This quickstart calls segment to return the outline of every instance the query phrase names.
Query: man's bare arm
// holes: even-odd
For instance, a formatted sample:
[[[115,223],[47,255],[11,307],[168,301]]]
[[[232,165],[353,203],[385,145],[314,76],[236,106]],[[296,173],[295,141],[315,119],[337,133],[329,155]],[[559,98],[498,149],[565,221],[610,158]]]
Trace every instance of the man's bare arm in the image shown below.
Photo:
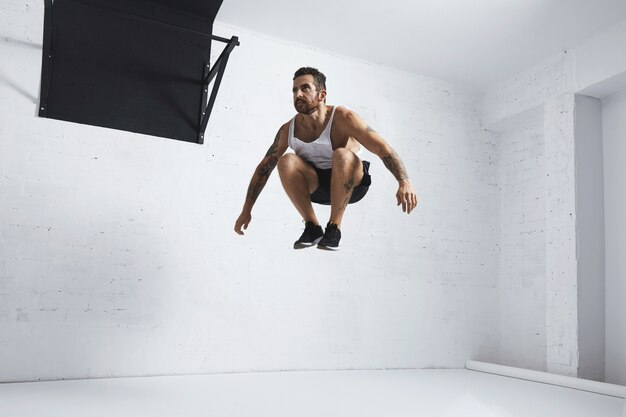
[[[251,220],[251,211],[258,197],[266,184],[269,177],[276,166],[280,157],[284,154],[287,148],[287,138],[286,125],[283,125],[278,131],[272,144],[261,161],[256,168],[247,190],[246,197],[242,211],[235,224],[235,230],[239,235],[243,234],[242,228],[246,229]]]
[[[274,141],[268,150],[265,156],[256,169],[247,191],[245,205],[251,210],[277,163],[279,156],[277,153],[278,144],[282,127],[277,133]]]
[[[354,137],[371,152],[380,157],[386,167],[394,176],[399,183],[399,187],[396,194],[397,200],[397,204],[402,206],[403,211],[409,213],[417,206],[417,196],[412,186],[405,166],[398,154],[372,127],[368,125],[355,113],[343,108],[340,114],[343,119],[346,133]]]
[[[401,159],[395,150],[388,146],[386,148],[382,146],[383,152],[378,153],[386,153],[386,155],[379,155],[385,166],[394,176],[399,181],[403,181],[409,179],[405,166]],[[361,136],[374,136],[374,143],[379,142],[375,136],[380,136],[371,126],[367,125],[365,131],[366,135]],[[381,145],[385,145],[385,143],[378,143],[380,149]]]
[[[381,158],[383,162],[386,167],[394,176],[399,182],[401,181],[408,180],[409,178],[406,172],[406,169],[402,161],[396,152],[391,147],[388,154],[388,155]]]
[[[382,147],[378,154],[385,166],[394,176],[398,182],[399,186],[396,196],[397,200],[397,205],[401,205],[404,212],[409,213],[417,206],[417,196],[410,181],[404,164],[395,150],[388,145]]]

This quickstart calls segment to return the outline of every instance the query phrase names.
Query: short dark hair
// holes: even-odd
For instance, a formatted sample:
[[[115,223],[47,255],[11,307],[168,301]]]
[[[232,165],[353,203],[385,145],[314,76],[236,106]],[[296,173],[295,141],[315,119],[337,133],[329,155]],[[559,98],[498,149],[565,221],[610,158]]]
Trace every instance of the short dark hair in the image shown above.
[[[312,67],[302,67],[295,72],[293,80],[294,80],[298,77],[305,75],[312,75],[314,79],[314,84],[319,92],[321,90],[326,90],[326,76],[321,72],[317,69]]]

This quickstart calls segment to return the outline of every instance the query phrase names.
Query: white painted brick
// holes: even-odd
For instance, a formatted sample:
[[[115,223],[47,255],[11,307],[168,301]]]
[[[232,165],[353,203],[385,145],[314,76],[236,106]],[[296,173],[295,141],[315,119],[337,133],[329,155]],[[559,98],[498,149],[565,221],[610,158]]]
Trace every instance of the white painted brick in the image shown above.
[[[479,97],[456,86],[311,49],[216,23],[218,35],[239,35],[242,43],[231,56],[203,146],[35,117],[39,75],[42,4],[11,0],[0,5],[3,22],[12,22],[0,44],[0,55],[13,57],[0,63],[8,81],[0,84],[0,301],[9,303],[0,309],[0,379],[8,380],[286,369],[413,367],[461,367],[469,357],[497,359],[499,349],[497,272],[498,268],[497,146],[493,135],[480,129]],[[343,250],[336,255],[318,251],[294,252],[290,247],[303,226],[274,174],[253,211],[253,222],[243,239],[232,231],[253,169],[266,151],[279,125],[294,115],[290,95],[292,72],[302,65],[316,65],[329,75],[330,103],[352,107],[387,138],[405,161],[421,200],[417,211],[409,217],[395,206],[396,182],[377,157],[372,159],[373,188],[363,202],[350,208],[344,222]],[[326,207],[320,209],[321,219],[329,215]],[[258,105],[273,104],[262,112]]]
[[[509,117],[514,116],[544,104],[546,100],[557,94],[572,90],[573,81],[572,73],[573,59],[571,54],[564,53],[546,60],[522,72],[511,79],[490,88],[484,93],[481,117],[484,124],[488,127]]]
[[[577,306],[577,287],[575,190],[574,141],[574,94],[561,94],[547,101],[545,109],[546,133],[546,236],[547,332],[548,353],[547,357],[548,371],[576,376],[578,365],[578,348],[577,333],[578,327]]]
[[[541,266],[545,264],[545,248],[543,230],[545,221],[544,200],[544,165],[538,161],[543,161],[543,121],[540,116],[516,124],[511,128],[499,133],[501,201],[500,239],[502,247],[500,263],[501,331],[501,362],[510,365],[545,370],[546,343],[545,338],[545,274]],[[533,222],[529,215],[534,212],[539,214]]]

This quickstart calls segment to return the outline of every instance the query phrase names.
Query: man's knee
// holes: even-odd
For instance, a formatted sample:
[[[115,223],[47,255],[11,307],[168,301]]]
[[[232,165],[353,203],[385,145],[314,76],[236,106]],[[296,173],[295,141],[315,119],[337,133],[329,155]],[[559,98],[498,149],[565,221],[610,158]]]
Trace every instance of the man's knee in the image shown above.
[[[302,159],[296,155],[291,153],[287,153],[282,156],[277,163],[277,167],[280,174],[287,174],[293,172],[298,169],[298,168],[302,162]]]
[[[358,157],[351,151],[345,148],[339,148],[333,151],[333,166],[343,166],[347,164],[356,165],[360,161]]]

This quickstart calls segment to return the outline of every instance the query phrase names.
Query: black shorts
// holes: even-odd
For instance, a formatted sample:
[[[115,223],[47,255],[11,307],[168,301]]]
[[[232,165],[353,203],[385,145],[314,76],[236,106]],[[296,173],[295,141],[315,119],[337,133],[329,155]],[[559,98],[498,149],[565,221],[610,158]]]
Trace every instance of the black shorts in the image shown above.
[[[318,189],[311,193],[311,201],[315,203],[326,205],[330,205],[330,186],[332,169],[320,169],[314,166],[316,171],[319,183]],[[364,174],[360,184],[354,188],[349,203],[354,203],[360,201],[366,194],[371,184],[371,177],[369,174],[369,169],[370,163],[367,161],[362,161]]]

